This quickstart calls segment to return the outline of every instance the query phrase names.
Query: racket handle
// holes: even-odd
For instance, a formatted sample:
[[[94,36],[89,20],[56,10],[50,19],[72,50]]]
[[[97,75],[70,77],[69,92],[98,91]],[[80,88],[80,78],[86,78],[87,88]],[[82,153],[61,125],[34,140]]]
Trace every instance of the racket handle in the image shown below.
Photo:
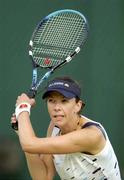
[[[27,94],[29,98],[35,98],[37,92],[34,90],[30,89],[28,93]]]
[[[11,125],[13,129],[17,131],[18,129],[18,123],[17,120],[14,124],[13,122],[12,125]]]

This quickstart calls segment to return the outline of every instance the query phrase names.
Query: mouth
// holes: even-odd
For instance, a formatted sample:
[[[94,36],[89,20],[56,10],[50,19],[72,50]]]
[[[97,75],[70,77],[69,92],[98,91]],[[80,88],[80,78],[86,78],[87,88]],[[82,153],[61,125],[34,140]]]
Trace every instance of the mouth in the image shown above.
[[[65,116],[63,115],[55,115],[52,117],[57,118],[61,118]]]
[[[54,115],[53,114],[52,119],[55,125],[59,127],[60,126],[62,125],[65,120],[65,116],[63,115]]]

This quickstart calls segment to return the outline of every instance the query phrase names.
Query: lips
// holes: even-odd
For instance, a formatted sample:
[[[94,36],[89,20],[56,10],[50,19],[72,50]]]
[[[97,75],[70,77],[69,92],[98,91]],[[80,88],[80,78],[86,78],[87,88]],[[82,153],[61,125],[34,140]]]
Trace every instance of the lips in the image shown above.
[[[55,115],[52,117],[56,118],[60,117],[64,117],[64,115]]]

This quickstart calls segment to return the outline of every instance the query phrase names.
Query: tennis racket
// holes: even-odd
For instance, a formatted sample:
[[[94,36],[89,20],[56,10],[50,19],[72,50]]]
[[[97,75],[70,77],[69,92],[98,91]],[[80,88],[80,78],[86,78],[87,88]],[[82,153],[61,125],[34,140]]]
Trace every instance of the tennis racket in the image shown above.
[[[32,77],[32,83],[28,95],[30,98],[34,98],[36,95],[38,91],[38,89],[45,80],[47,80],[50,75],[56,70],[66,64],[70,62],[76,54],[78,54],[80,50],[83,46],[88,36],[88,23],[86,19],[83,14],[77,11],[69,9],[65,9],[63,10],[55,11],[44,18],[40,21],[34,30],[29,43],[29,55],[31,58],[33,70]],[[41,68],[46,70],[45,74],[43,76],[42,74],[38,75],[38,71],[39,67],[41,70]],[[11,125],[15,130],[17,130],[17,123]]]

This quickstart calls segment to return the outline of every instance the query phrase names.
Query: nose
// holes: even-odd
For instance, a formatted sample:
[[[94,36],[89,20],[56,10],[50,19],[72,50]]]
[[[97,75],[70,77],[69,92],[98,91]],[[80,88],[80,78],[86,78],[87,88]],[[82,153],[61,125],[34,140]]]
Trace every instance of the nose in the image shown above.
[[[54,110],[56,111],[61,110],[61,106],[59,102],[55,102],[57,103],[54,103]]]

